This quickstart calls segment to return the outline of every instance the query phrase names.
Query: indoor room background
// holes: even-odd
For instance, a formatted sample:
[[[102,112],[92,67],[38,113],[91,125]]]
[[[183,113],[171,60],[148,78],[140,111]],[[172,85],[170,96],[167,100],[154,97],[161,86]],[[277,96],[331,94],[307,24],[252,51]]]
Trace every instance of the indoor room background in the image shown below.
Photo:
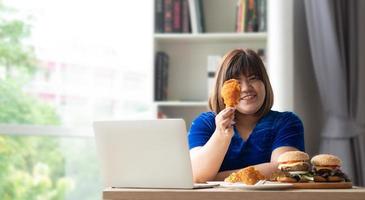
[[[182,0],[152,0],[130,1],[100,0],[1,0],[0,5],[0,199],[100,199],[102,188],[99,167],[91,125],[94,120],[129,119],[185,118],[187,131],[193,119],[201,112],[207,111],[207,101],[216,69],[224,53],[234,48],[251,48],[258,52],[266,66],[275,96],[273,110],[295,112],[304,122],[306,151],[312,156],[321,153],[333,153],[343,158],[343,167],[355,184],[365,186],[365,105],[365,83],[363,77],[365,73],[365,13],[365,1],[355,0]],[[243,10],[247,11],[245,16],[237,14]],[[250,2],[257,6],[250,7]]]

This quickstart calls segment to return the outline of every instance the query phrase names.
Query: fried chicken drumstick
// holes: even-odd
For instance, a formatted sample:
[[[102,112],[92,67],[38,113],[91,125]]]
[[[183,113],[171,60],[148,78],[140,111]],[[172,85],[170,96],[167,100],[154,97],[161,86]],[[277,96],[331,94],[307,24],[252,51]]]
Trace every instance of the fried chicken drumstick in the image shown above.
[[[227,107],[234,107],[239,103],[240,97],[240,90],[241,90],[239,81],[235,79],[231,79],[224,82],[221,92],[221,95],[223,99],[226,106]]]

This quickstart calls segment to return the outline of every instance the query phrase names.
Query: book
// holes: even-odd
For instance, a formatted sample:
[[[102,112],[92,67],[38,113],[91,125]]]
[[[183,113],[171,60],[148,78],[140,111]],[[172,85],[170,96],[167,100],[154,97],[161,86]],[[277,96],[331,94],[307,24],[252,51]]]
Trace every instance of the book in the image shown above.
[[[198,32],[200,33],[204,33],[205,31],[205,23],[203,7],[203,0],[195,0],[197,12],[197,20]]]
[[[236,32],[241,32],[241,19],[242,11],[241,0],[239,0],[237,1],[236,10],[236,21],[235,26]]]
[[[191,32],[194,33],[198,33],[197,14],[196,9],[196,5],[195,0],[190,0],[188,1],[189,5],[190,20],[191,24]]]
[[[171,33],[173,30],[173,4],[172,0],[164,0],[164,32],[167,33]]]
[[[256,1],[254,0],[247,0],[246,7],[246,21],[245,28],[246,32],[257,32],[258,28],[257,30],[258,23],[257,25],[257,18],[256,5]]]
[[[182,27],[182,31],[183,33],[187,33],[191,32],[190,22],[189,5],[188,0],[182,0],[181,6],[182,4],[182,11],[181,9],[182,15],[181,17],[182,21],[181,23]]]
[[[168,71],[169,59],[168,55],[164,52],[158,52],[156,53],[155,62],[155,68],[154,72],[155,74],[154,87],[155,99],[156,101],[160,101],[167,100],[168,90]]]
[[[261,32],[266,32],[267,30],[267,16],[266,12],[267,4],[267,0],[256,0],[258,1],[257,6],[258,24],[258,31]]]
[[[155,98],[153,98],[157,101],[162,100],[162,94],[161,90],[162,86],[162,81],[161,83],[162,78],[161,74],[162,70],[162,58],[159,52],[158,51],[155,57],[155,65],[154,72],[155,76],[154,83],[154,90]]]
[[[241,28],[240,32],[244,32],[247,30],[245,29],[246,23],[246,9],[247,11],[246,2],[248,0],[241,0],[241,4],[242,8],[241,13],[242,11],[241,18]]]
[[[201,0],[189,0],[189,4],[191,27],[192,33],[201,33],[205,32],[205,25],[203,7],[203,1]]]
[[[155,32],[158,33],[163,33],[164,31],[164,0],[155,0]]]
[[[173,0],[172,5],[173,10],[172,15],[172,31],[175,33],[179,33],[182,31],[182,27],[181,20],[182,22],[181,15],[182,14],[181,11],[182,7],[181,2],[182,4],[181,0]]]
[[[236,12],[236,32],[244,32],[245,30],[245,22],[246,4],[246,0],[239,0],[237,1]]]
[[[162,86],[161,90],[162,94],[162,100],[167,100],[168,92],[168,74],[169,58],[167,54],[163,52],[162,53],[162,77]]]

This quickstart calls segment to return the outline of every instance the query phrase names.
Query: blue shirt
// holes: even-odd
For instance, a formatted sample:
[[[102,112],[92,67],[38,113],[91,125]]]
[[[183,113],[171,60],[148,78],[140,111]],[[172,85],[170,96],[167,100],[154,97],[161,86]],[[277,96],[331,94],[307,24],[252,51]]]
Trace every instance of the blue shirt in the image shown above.
[[[246,141],[242,138],[236,128],[234,126],[234,134],[231,140],[229,147],[219,171],[234,170],[261,163],[270,162],[272,151],[279,147],[286,146],[296,147],[299,150],[304,151],[304,133],[303,125],[298,116],[291,112],[283,112],[271,111],[260,119]],[[214,132],[216,127],[215,122],[215,113],[211,112],[205,112],[196,118],[192,123],[188,136],[190,149],[200,146],[204,146]]]

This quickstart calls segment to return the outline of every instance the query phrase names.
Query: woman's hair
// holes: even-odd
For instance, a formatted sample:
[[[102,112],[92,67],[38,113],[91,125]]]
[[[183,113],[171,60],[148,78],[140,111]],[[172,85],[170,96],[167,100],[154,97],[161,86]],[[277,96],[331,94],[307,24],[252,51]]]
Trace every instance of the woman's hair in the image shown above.
[[[260,57],[253,50],[247,49],[234,49],[229,52],[223,57],[221,61],[215,77],[215,82],[213,90],[209,98],[209,109],[214,112],[218,113],[225,108],[225,107],[221,93],[221,89],[225,81],[231,79],[240,79],[241,75],[249,76],[254,75],[260,80],[264,83],[266,93],[264,102],[260,109],[257,111],[256,115],[260,116],[260,117],[268,113],[272,107],[273,103],[273,93],[271,85],[264,65]]]

